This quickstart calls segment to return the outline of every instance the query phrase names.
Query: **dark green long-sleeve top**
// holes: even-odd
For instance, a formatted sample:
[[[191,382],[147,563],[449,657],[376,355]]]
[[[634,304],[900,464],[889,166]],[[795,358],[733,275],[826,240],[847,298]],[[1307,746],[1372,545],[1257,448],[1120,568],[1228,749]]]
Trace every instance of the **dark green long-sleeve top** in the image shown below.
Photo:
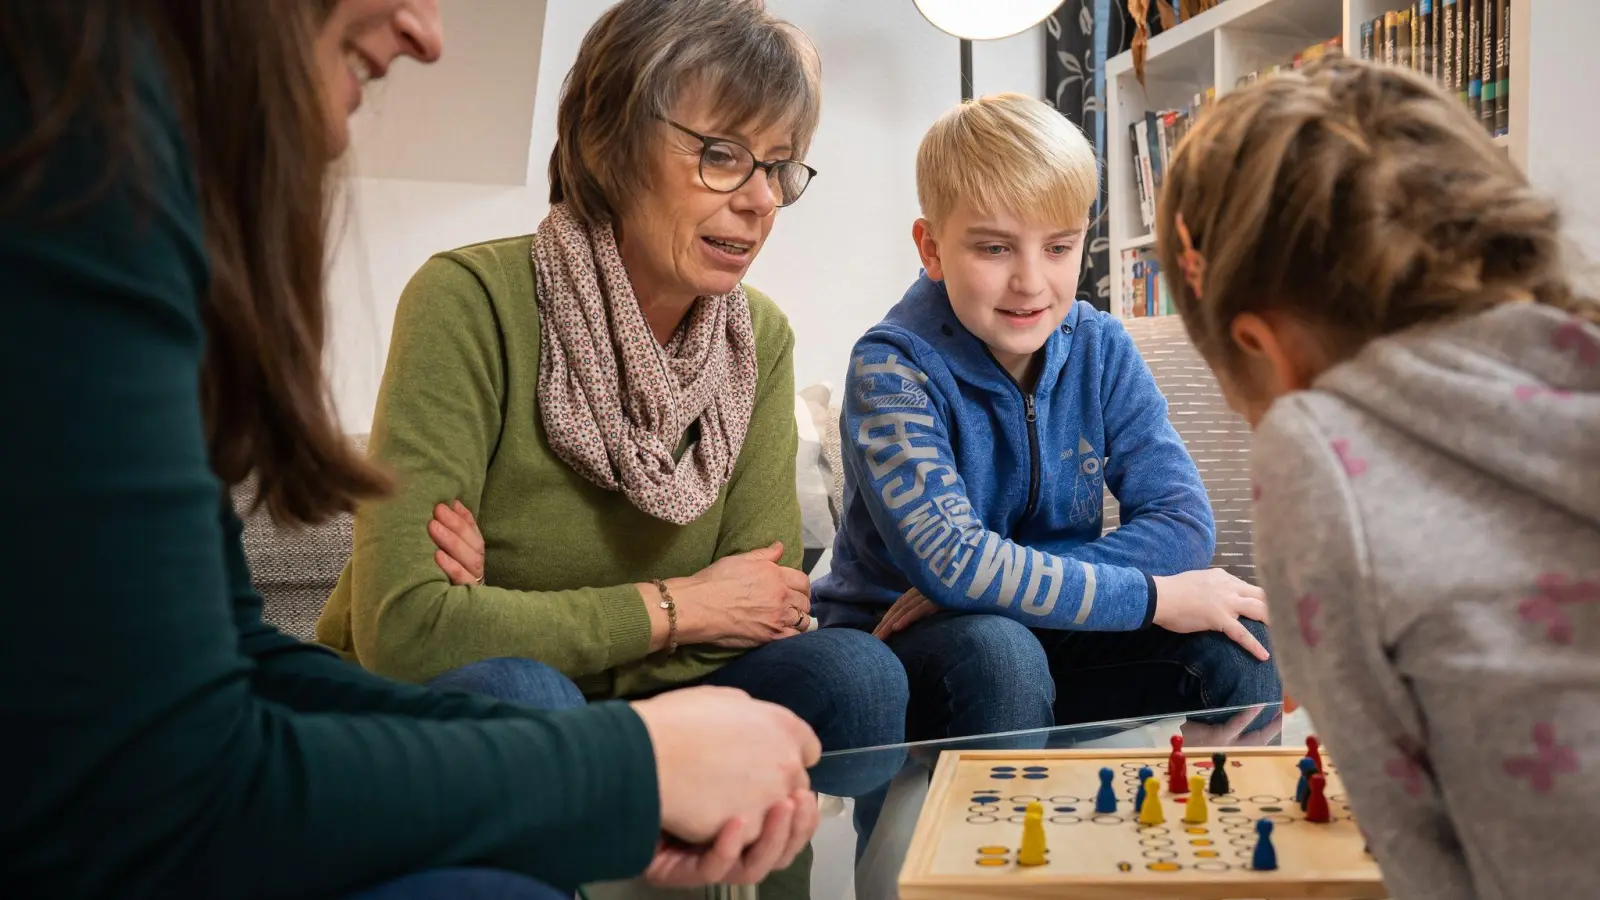
[[[104,146],[82,135],[60,146],[41,189],[22,206],[0,211],[0,716],[0,897],[333,897],[413,871],[471,862],[511,869],[563,886],[636,874],[649,860],[659,828],[658,789],[649,735],[629,706],[612,703],[552,715],[391,683],[264,625],[224,489],[209,469],[197,389],[204,336],[199,309],[208,278],[196,184],[162,75],[141,72],[139,132],[155,201],[140,207],[125,182],[66,219],[48,223],[41,213],[93,183],[106,161]],[[30,127],[11,67],[0,62],[0,146],[9,146]]]

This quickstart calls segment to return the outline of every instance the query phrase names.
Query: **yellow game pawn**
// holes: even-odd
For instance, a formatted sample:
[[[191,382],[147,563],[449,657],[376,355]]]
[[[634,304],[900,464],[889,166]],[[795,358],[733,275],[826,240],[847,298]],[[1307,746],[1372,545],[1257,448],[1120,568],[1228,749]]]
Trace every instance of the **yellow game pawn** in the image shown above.
[[[1160,793],[1160,781],[1153,777],[1145,782],[1145,797],[1143,805],[1139,812],[1139,823],[1144,826],[1158,826],[1165,823],[1164,812],[1161,806]]]
[[[1204,794],[1204,780],[1201,776],[1195,775],[1190,778],[1190,789],[1183,821],[1189,824],[1204,824],[1207,820],[1207,806]]]
[[[1046,864],[1046,842],[1043,824],[1043,806],[1037,802],[1028,803],[1025,814],[1021,844],[1017,857],[1018,864],[1024,866],[1038,866]]]

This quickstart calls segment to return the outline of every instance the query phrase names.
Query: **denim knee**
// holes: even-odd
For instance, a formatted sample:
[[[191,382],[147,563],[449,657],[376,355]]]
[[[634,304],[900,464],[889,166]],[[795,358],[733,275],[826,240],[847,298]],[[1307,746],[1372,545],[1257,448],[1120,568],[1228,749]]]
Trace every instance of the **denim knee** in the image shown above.
[[[1212,705],[1225,707],[1275,703],[1281,701],[1282,691],[1279,672],[1272,656],[1266,661],[1259,660],[1230,639],[1219,633],[1214,632],[1206,635],[1214,647],[1205,677]],[[1272,649],[1268,629],[1263,623],[1242,617],[1240,623],[1272,654]]]
[[[1025,625],[1001,616],[989,614],[963,614],[927,619],[891,639],[891,646],[904,665],[916,696],[911,701],[918,738],[986,734],[1051,727],[1054,723],[1055,686],[1044,649],[1035,635]]]
[[[469,664],[440,675],[427,683],[431,689],[464,691],[503,701],[540,709],[562,709],[580,707],[587,701],[572,681],[550,666],[530,659],[520,658],[496,658]]]
[[[829,629],[823,633],[827,649],[817,660],[819,671],[835,694],[836,713],[846,720],[836,749],[885,746],[902,743],[909,690],[904,667],[885,643],[867,633],[852,629]]]

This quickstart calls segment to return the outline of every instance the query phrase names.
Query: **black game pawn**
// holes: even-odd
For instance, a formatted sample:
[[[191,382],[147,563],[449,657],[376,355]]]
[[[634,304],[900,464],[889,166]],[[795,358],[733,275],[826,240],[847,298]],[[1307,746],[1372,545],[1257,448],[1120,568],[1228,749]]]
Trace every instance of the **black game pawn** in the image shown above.
[[[1225,753],[1212,753],[1213,770],[1211,774],[1208,789],[1209,793],[1215,796],[1230,793],[1230,786],[1226,768],[1227,757]]]

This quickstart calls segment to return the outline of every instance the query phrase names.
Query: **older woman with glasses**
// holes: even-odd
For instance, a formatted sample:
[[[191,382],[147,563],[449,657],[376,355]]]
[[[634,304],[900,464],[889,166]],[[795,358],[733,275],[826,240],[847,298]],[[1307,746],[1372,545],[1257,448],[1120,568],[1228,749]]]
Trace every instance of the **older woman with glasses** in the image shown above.
[[[907,689],[903,668],[882,643],[851,629],[816,630],[801,556],[790,326],[776,304],[740,281],[772,230],[776,211],[800,199],[815,172],[802,161],[818,120],[820,66],[807,39],[752,0],[625,0],[606,11],[584,39],[559,105],[557,142],[550,165],[552,207],[534,235],[485,242],[435,255],[415,275],[400,300],[370,450],[400,477],[397,495],[359,510],[352,558],[319,623],[319,639],[376,672],[542,707],[570,706],[601,698],[637,697],[692,684],[728,685],[789,708],[815,728],[825,750],[896,743],[902,736]]]

